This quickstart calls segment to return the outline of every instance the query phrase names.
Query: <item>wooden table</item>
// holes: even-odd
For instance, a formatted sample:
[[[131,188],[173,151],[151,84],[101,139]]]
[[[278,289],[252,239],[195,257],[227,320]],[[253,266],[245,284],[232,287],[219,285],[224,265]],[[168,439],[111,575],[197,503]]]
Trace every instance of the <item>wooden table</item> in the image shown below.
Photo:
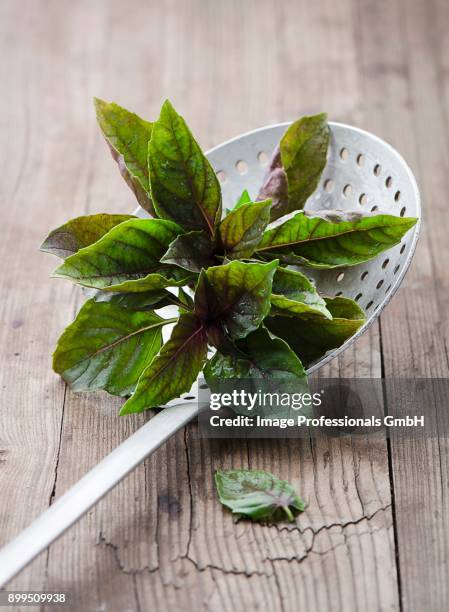
[[[425,226],[411,272],[379,322],[326,371],[332,375],[448,377],[449,191],[449,6],[446,0],[243,0],[78,1],[4,0],[0,1],[1,278],[0,544],[6,543],[82,475],[144,422],[145,416],[117,418],[120,401],[104,393],[72,394],[51,370],[51,354],[57,338],[78,307],[81,293],[65,281],[48,279],[56,260],[36,251],[47,231],[73,216],[96,212],[132,212],[135,202],[111,160],[97,128],[91,99],[94,95],[123,104],[149,119],[154,118],[163,99],[168,96],[185,116],[205,149],[248,129],[327,109],[331,119],[365,127],[391,142],[405,156],[418,177],[425,207]],[[193,424],[177,435],[10,584],[10,589],[63,590],[72,593],[75,611],[193,610],[375,611],[397,610],[438,612],[449,609],[448,439],[441,434],[427,440],[319,439],[312,441],[219,442],[200,439]],[[213,485],[214,469],[233,467],[264,468],[292,482],[310,505],[293,525],[266,526],[234,521],[218,502]]]

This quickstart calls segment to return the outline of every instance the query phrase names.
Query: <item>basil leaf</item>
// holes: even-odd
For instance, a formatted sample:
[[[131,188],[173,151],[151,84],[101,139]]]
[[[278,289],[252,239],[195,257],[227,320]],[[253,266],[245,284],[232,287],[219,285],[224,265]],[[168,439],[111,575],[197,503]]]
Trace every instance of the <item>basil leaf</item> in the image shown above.
[[[225,210],[227,215],[234,210],[238,209],[238,208],[244,204],[251,203],[252,201],[250,196],[247,190],[244,190],[236,203],[232,209],[226,208]]]
[[[265,324],[269,330],[277,336],[284,339],[298,356],[306,367],[321,357],[328,351],[339,347],[355,333],[365,323],[365,316],[363,310],[351,299],[340,297],[334,298],[325,298],[327,308],[333,317],[331,320],[323,318],[296,318],[293,323],[291,318],[278,316],[266,318]]]
[[[329,128],[327,122],[327,115],[323,113],[314,116],[304,117],[293,123],[289,126],[281,140],[279,147],[275,152],[258,198],[259,199],[273,198],[273,204],[271,214],[272,221],[286,214],[303,208],[306,201],[316,188],[323,170],[326,164],[329,139]]]
[[[225,354],[219,350],[206,365],[204,369],[204,375],[211,390],[219,393],[245,390],[246,392],[255,394],[262,392],[272,397],[277,393],[286,396],[308,391],[307,376],[301,362],[298,357],[285,341],[272,335],[265,327],[261,327],[250,334],[246,338],[235,343],[234,353],[229,352]],[[296,418],[297,413],[291,401],[274,404],[256,404],[252,409],[251,414],[264,417],[283,418]],[[234,405],[233,410],[239,414],[248,415],[248,408]]]
[[[343,319],[356,321],[361,320],[365,321],[365,312],[356,301],[346,297],[340,296],[336,297],[324,297],[328,308],[331,313],[333,318]]]
[[[280,142],[280,148],[283,166],[287,174],[289,204],[287,212],[303,208],[306,201],[316,188],[327,161],[327,153],[329,141],[329,131],[326,112],[314,116],[304,117],[296,121],[290,125]]]
[[[241,195],[234,207],[233,210],[235,210],[241,207],[242,205],[251,203],[252,201],[250,196],[247,190],[244,190]]]
[[[281,514],[285,514],[289,521],[294,521],[294,514],[304,511],[306,506],[290,484],[268,472],[260,470],[252,470],[238,469],[236,470],[223,470],[215,472],[215,482],[220,502],[236,514],[247,517],[255,521],[270,521],[278,519]]]
[[[123,222],[135,218],[131,215],[127,215],[93,214],[95,215],[81,216],[73,219],[52,231],[44,241],[39,250],[56,255],[64,259],[75,253],[79,250],[96,242],[114,227]]]
[[[188,392],[201,370],[207,355],[207,341],[204,325],[194,314],[182,314],[172,332],[170,340],[164,345],[159,354],[143,372],[138,382],[135,392],[123,406],[120,412],[121,415],[137,412],[141,412],[164,404],[170,400],[178,397],[184,392]]]
[[[141,373],[159,351],[162,341],[161,328],[167,321],[150,311],[135,311],[127,309],[116,303],[97,302],[91,298],[82,307],[73,323],[69,325],[59,339],[53,359],[53,369],[76,391],[103,389],[114,395],[129,395],[133,390]]]
[[[130,112],[114,103],[109,103],[94,97],[97,119],[109,147],[113,158],[117,163],[122,176],[135,195],[139,203],[146,211],[155,216],[154,208],[151,201],[147,160],[148,146],[151,137],[153,124],[142,119],[134,113]]]
[[[186,270],[199,273],[201,269],[206,268],[214,264],[213,257],[214,246],[210,236],[203,231],[194,231],[178,236],[170,245],[167,252],[161,257],[161,262],[178,266]]]
[[[262,257],[279,258],[282,262],[306,266],[319,269],[324,269],[355,265],[368,261],[387,249],[399,243],[408,230],[415,225],[417,219],[393,216],[388,214],[368,214],[360,212],[319,212],[307,213],[301,212],[277,226],[266,231],[257,251]]]
[[[103,287],[103,291],[109,291],[129,293],[139,292],[156,291],[168,287],[180,287],[191,281],[192,277],[185,271],[167,266],[161,266],[158,272],[151,273],[143,277],[121,282],[117,284],[107,287]]]
[[[181,286],[178,291],[178,299],[180,304],[180,308],[185,312],[193,311],[194,307],[194,303],[192,298]]]
[[[262,187],[259,192],[256,200],[264,201],[271,198],[272,204],[270,215],[271,221],[273,221],[283,216],[288,209],[289,202],[288,199],[288,182],[287,175],[282,165],[281,155],[279,145],[274,150],[273,155],[267,170]]]
[[[263,233],[269,222],[270,214],[271,199],[264,202],[260,202],[243,204],[229,213],[219,225],[219,237],[227,258],[231,259],[235,259],[251,257],[261,240]]]
[[[149,308],[158,309],[172,304],[175,298],[171,293],[164,289],[134,293],[115,293],[98,291],[92,298],[97,302],[109,302],[131,310],[145,310]]]
[[[326,306],[326,302],[318,293],[314,285],[306,276],[299,272],[284,268],[278,267],[275,274],[273,282],[271,300],[271,315],[295,316],[302,315],[307,316],[312,315],[323,316],[327,318],[333,318]]]
[[[153,126],[152,138],[149,144],[148,157],[152,198],[159,217],[174,220],[187,230],[204,230],[214,236],[214,227],[221,217],[221,191],[218,179],[210,164],[192,135],[184,120],[167,100],[162,107],[160,116]]]
[[[301,362],[297,356],[285,341],[270,334],[263,326],[236,343],[238,351],[233,355],[225,355],[217,352],[208,363],[203,371],[210,387],[214,388],[214,379],[239,378],[255,379],[268,378],[296,380],[306,380],[306,374]]]
[[[266,264],[233,261],[228,264],[209,268],[201,273],[195,292],[195,310],[198,316],[209,323],[220,322],[233,340],[243,338],[253,331],[258,328],[270,309],[270,297],[273,277],[277,266],[277,261]]]
[[[159,219],[132,219],[117,226],[93,245],[82,249],[68,258],[53,274],[57,277],[66,278],[85,286],[111,291],[129,292],[153,290],[184,283],[187,273],[159,264],[160,259],[170,244],[183,230],[173,222]]]

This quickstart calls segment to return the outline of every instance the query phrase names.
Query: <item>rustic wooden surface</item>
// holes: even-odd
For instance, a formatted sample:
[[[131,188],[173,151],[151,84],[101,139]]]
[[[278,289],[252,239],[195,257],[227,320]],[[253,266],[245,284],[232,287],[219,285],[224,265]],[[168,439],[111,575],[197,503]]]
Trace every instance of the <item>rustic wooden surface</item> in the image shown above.
[[[36,250],[46,232],[70,217],[91,212],[134,210],[133,197],[118,175],[96,127],[91,101],[93,95],[119,102],[148,118],[154,117],[162,100],[169,96],[182,111],[205,148],[249,129],[325,109],[332,119],[366,127],[393,143],[410,163],[418,177],[426,209],[425,227],[411,271],[400,291],[376,325],[326,371],[353,376],[448,376],[449,243],[447,239],[449,178],[449,6],[446,0],[237,0],[81,1],[1,0],[0,31],[1,302],[0,544],[6,543],[143,422],[143,417],[117,418],[119,402],[105,394],[72,395],[51,371],[51,353],[59,332],[73,317],[80,294],[67,283],[47,278],[55,262]],[[82,611],[207,610],[422,611],[448,610],[449,509],[448,504],[449,443],[441,433],[428,440],[342,439],[338,440],[225,442],[200,440],[193,424],[173,438],[9,585],[9,589],[62,590],[72,593],[73,609]],[[270,527],[234,522],[217,502],[212,483],[215,468],[249,466],[267,469],[292,482],[310,504],[295,524]]]

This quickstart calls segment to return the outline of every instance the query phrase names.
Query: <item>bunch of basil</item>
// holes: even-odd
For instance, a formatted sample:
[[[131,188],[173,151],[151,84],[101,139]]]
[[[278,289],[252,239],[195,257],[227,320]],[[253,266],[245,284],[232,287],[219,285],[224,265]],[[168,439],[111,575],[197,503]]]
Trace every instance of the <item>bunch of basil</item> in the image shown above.
[[[119,414],[138,412],[159,406],[189,390],[203,368],[206,379],[268,377],[304,381],[306,366],[329,350],[339,346],[364,323],[364,313],[355,301],[342,297],[321,297],[307,275],[286,265],[324,269],[358,265],[399,242],[417,220],[382,214],[340,213],[307,213],[301,210],[316,187],[325,165],[330,132],[324,114],[301,118],[287,129],[273,158],[256,202],[245,191],[234,207],[222,219],[222,198],[219,179],[184,121],[168,101],[163,104],[159,118],[152,124],[115,104],[95,100],[98,121],[122,175],[151,218],[143,219],[128,215],[95,214],[76,218],[50,233],[41,248],[65,260],[53,274],[95,290],[57,342],[53,367],[75,391],[100,389],[128,398]],[[165,319],[156,311],[173,303],[179,308],[176,318]],[[174,323],[170,339],[163,344],[162,327]],[[208,359],[208,347],[216,349],[214,356]]]

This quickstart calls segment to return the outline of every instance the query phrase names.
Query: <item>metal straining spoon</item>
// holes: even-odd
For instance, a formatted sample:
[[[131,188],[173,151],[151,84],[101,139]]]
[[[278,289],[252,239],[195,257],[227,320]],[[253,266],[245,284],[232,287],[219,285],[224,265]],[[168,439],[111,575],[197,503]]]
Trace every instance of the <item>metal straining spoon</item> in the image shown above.
[[[309,368],[308,374],[312,373],[348,347],[377,317],[397,290],[411,262],[419,234],[421,213],[419,192],[413,174],[399,153],[384,141],[369,133],[347,125],[330,123],[331,135],[328,162],[318,187],[306,204],[306,210],[379,210],[400,216],[413,216],[419,219],[414,228],[406,234],[401,243],[368,263],[342,270],[308,271],[308,276],[313,276],[320,292],[332,296],[340,293],[359,302],[367,314],[367,320],[355,335],[339,348],[330,352]],[[124,477],[177,431],[198,414],[199,408],[197,384],[193,389],[182,397],[169,403],[165,409],[156,415],[105,458],[28,527],[0,551],[0,586],[4,585],[84,514]],[[224,207],[232,207],[245,188],[255,198],[262,181],[271,154],[289,123],[285,123],[259,129],[242,135],[218,146],[206,153],[218,174],[222,184]]]

